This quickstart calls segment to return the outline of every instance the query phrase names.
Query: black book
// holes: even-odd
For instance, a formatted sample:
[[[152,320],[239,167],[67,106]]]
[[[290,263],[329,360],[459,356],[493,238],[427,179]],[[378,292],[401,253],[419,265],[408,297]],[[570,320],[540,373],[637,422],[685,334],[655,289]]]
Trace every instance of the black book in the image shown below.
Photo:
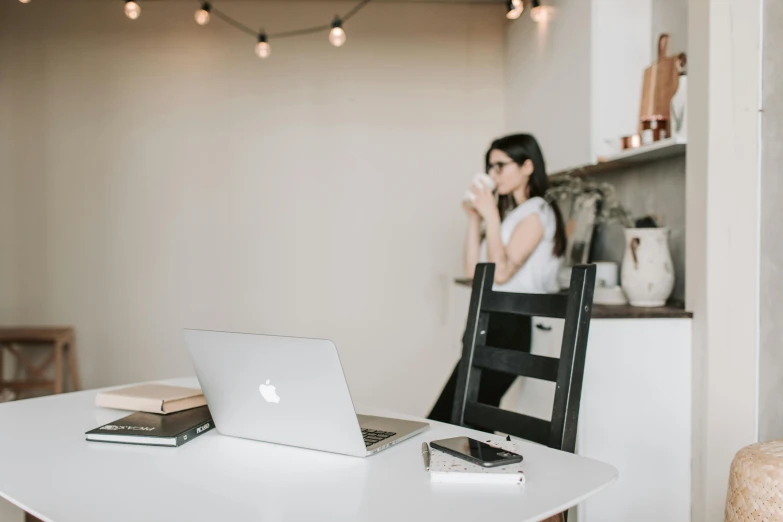
[[[207,406],[203,406],[188,410],[164,415],[141,412],[134,413],[111,423],[92,430],[86,433],[86,440],[94,441],[163,446],[179,446],[214,428],[214,422]]]

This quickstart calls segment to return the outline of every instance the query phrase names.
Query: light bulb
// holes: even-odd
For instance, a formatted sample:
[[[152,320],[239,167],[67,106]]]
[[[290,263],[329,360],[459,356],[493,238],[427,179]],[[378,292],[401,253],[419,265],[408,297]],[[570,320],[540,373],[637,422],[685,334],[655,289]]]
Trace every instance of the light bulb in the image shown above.
[[[209,23],[210,19],[210,14],[211,6],[209,2],[204,2],[199,10],[196,11],[195,16],[195,20],[197,24],[203,26]]]
[[[30,3],[31,0],[19,0],[21,4],[22,3],[25,4]]]
[[[334,27],[330,30],[329,39],[330,43],[336,47],[340,47],[345,43],[346,39],[346,35],[344,30],[340,27]]]
[[[125,5],[125,14],[128,18],[132,20],[136,20],[140,16],[141,10],[139,4],[132,0],[126,0]]]
[[[335,17],[332,23],[332,27],[329,34],[329,40],[332,45],[336,47],[340,47],[345,43],[346,39],[346,34],[342,27],[342,22],[339,17]]]
[[[524,5],[521,0],[508,0],[506,4],[507,9],[506,18],[510,20],[515,20],[519,18],[522,14],[524,10]]]
[[[530,14],[532,20],[537,23],[542,22],[547,20],[547,14],[545,8],[541,6],[532,9]]]
[[[265,33],[261,33],[258,38],[258,42],[255,48],[255,52],[259,58],[263,59],[268,57],[271,53],[271,47],[267,40],[267,37]]]
[[[538,23],[547,21],[548,17],[548,13],[547,8],[541,5],[540,0],[532,0],[532,7],[530,13],[531,18],[534,22]]]

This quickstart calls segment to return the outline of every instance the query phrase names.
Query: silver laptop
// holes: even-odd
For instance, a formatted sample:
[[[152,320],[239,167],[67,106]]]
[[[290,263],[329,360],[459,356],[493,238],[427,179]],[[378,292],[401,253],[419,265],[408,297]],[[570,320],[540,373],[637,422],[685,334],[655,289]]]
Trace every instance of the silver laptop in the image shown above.
[[[185,329],[184,334],[194,368],[218,430],[222,434],[256,440],[356,456],[369,456],[426,430],[430,424],[389,418],[356,414],[335,345],[329,340],[310,339]]]

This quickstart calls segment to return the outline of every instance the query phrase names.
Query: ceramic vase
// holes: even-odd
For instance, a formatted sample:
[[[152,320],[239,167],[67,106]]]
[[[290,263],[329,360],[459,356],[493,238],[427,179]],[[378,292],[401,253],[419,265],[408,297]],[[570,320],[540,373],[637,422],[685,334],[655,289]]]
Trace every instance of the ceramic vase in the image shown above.
[[[665,305],[673,290],[675,279],[673,264],[668,243],[669,229],[665,228],[631,228],[625,230],[625,252],[621,272],[621,285],[631,305],[641,307],[656,307]]]

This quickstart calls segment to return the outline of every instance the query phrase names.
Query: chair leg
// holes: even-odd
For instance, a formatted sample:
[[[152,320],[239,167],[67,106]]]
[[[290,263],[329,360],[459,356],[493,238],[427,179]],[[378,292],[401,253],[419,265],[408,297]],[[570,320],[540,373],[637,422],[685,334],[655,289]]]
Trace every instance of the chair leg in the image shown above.
[[[67,344],[68,352],[68,363],[70,375],[72,391],[78,391],[81,389],[79,376],[76,356],[75,351],[75,343],[73,339],[70,339]]]
[[[55,352],[54,363],[54,374],[53,390],[55,394],[59,394],[63,392],[63,358],[64,342],[61,340],[57,340],[54,347]]]
[[[4,378],[4,369],[3,365],[4,353],[4,345],[0,343],[0,392],[1,392],[3,388]]]

